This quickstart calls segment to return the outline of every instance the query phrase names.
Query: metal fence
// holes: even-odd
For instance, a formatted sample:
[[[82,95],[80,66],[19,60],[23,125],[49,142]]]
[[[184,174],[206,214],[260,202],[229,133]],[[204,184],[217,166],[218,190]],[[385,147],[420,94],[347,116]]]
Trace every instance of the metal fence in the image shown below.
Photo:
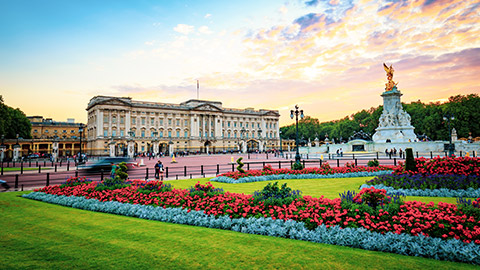
[[[85,176],[95,181],[99,181],[110,176],[108,171],[102,171],[98,173],[88,173],[83,170],[78,170],[74,161],[61,161],[56,163],[46,160],[41,161],[14,163],[2,163],[1,172],[1,179],[6,181],[9,185],[17,190],[29,189],[33,187],[38,187],[61,184],[65,182],[68,178],[76,176]],[[388,156],[383,153],[349,153],[342,156],[334,154],[302,154],[302,162],[305,167],[320,167],[324,162],[328,162],[331,167],[341,167],[349,163],[350,166],[366,166],[369,160],[377,159],[380,165],[398,165],[399,162],[404,160],[404,156]],[[218,164],[194,166],[166,166],[163,175],[163,179],[167,180],[184,179],[211,176],[235,171],[238,164],[234,163]],[[264,166],[269,165],[273,168],[291,168],[294,162],[295,154],[289,153],[282,156],[278,156],[274,159],[259,161],[244,161],[244,169],[249,170],[262,170]],[[129,179],[155,179],[154,168],[140,167],[128,171]],[[420,157],[432,158],[439,155],[443,156],[443,152],[437,153],[419,153],[417,152],[413,155]],[[4,168],[14,167],[19,166],[19,171],[4,173]],[[35,171],[29,171],[25,168],[35,168]],[[475,152],[470,156],[476,156]]]

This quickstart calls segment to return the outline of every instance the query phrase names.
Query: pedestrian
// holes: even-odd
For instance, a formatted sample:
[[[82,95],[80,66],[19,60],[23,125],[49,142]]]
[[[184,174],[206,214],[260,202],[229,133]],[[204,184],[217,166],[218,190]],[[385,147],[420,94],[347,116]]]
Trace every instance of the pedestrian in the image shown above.
[[[160,166],[161,162],[159,159],[156,164],[154,166],[155,175],[155,179],[159,179],[160,173]]]
[[[343,157],[343,150],[344,149],[340,148],[340,157]]]
[[[111,166],[112,166],[111,171],[110,178],[114,179],[116,174],[116,170],[117,168],[116,163],[115,165],[112,161]]]
[[[164,167],[161,161],[158,161],[159,175],[160,179],[163,180],[163,177]]]

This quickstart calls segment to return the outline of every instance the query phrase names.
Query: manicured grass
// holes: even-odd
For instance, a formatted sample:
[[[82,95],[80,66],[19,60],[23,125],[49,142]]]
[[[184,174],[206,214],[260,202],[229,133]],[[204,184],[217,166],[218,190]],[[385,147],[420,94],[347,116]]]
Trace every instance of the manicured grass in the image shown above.
[[[358,188],[368,180],[372,179],[372,177],[359,177],[355,178],[342,178],[310,179],[278,180],[261,182],[257,182],[237,184],[233,184],[217,182],[212,182],[214,187],[222,188],[226,191],[237,193],[252,194],[256,190],[260,190],[270,182],[277,182],[280,184],[287,183],[287,185],[293,189],[297,189],[302,191],[302,195],[309,195],[313,197],[319,197],[323,195],[324,197],[332,199],[339,197],[339,193],[349,190],[359,191]],[[168,181],[166,182],[171,184],[176,188],[186,189],[192,186],[199,181],[203,184],[209,181],[212,178],[204,178],[200,179],[193,179]],[[452,203],[456,203],[456,198],[432,197],[421,197],[407,196],[406,199],[410,201],[414,200],[427,203],[432,202],[436,203],[440,202]]]
[[[21,168],[19,167],[5,167],[2,169],[6,172],[13,171],[21,171]],[[23,170],[26,171],[34,170],[38,170],[38,167],[24,167]],[[48,168],[43,168],[42,166],[42,170],[46,169],[50,169]]]
[[[2,254],[2,269],[173,269],[320,269],[472,269],[477,268],[472,265],[385,253],[271,237],[246,234],[228,231],[167,223],[86,211],[25,199],[17,196],[27,192],[0,193],[0,254]]]

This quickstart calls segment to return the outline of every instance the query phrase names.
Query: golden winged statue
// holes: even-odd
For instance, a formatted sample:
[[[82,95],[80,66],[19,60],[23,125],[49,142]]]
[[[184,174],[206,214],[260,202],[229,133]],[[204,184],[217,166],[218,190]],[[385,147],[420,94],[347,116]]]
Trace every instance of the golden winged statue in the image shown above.
[[[398,83],[395,83],[393,80],[393,76],[394,70],[391,64],[389,68],[384,62],[383,64],[384,68],[387,74],[387,78],[388,82],[387,81],[385,91],[391,91],[395,88]]]

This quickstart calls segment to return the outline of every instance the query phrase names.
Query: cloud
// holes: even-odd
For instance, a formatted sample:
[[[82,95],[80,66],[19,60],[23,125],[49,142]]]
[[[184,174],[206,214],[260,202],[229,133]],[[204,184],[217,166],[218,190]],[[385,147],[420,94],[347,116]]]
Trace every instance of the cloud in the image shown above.
[[[286,6],[284,5],[283,5],[279,8],[279,12],[282,14],[287,14],[288,10]]]
[[[204,34],[210,34],[214,33],[207,27],[209,26],[202,26],[198,28],[198,32]]]
[[[188,25],[184,24],[178,24],[175,28],[174,26],[174,31],[178,32],[182,34],[187,35],[192,32],[194,31],[195,27],[193,26]]]
[[[203,17],[207,19],[211,17],[213,15],[209,14],[207,14]]]

